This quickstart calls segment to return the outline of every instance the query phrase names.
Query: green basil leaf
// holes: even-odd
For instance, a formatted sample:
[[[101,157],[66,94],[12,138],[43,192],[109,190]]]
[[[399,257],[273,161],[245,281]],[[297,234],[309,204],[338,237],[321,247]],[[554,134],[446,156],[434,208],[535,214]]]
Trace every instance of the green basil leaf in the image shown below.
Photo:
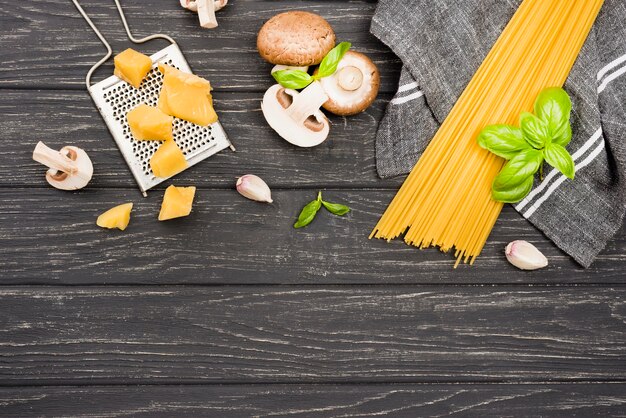
[[[302,210],[299,216],[297,222],[293,225],[296,229],[304,227],[310,224],[315,218],[317,214],[321,207],[321,201],[316,199],[308,203]]]
[[[491,125],[484,128],[479,135],[477,139],[479,145],[483,148],[499,156],[508,160],[512,159],[517,153],[523,150],[531,148],[529,144],[524,140],[521,129],[507,125]]]
[[[535,102],[534,109],[535,115],[544,121],[547,125],[549,134],[553,141],[557,137],[560,145],[567,146],[562,142],[568,142],[571,137],[571,127],[569,138],[567,132],[570,125],[570,116],[572,108],[572,103],[568,94],[562,88],[555,87],[545,89],[540,93]]]
[[[492,186],[493,189],[501,191],[513,188],[524,182],[529,176],[533,176],[539,169],[543,160],[542,152],[534,149],[529,149],[520,152],[514,157],[508,161],[495,179]]]
[[[505,203],[516,203],[520,201],[525,197],[526,197],[531,190],[534,183],[534,176],[532,175],[525,179],[517,185],[509,188],[500,190],[492,188],[492,198],[497,201]]]
[[[565,147],[569,144],[572,138],[572,130],[571,125],[568,121],[566,128],[561,135],[555,136],[552,137],[552,141],[551,142],[562,146]]]
[[[281,85],[286,88],[293,89],[302,89],[306,87],[314,81],[313,77],[306,72],[299,70],[281,70],[275,72],[272,74],[276,81]]]
[[[323,206],[330,212],[336,215],[341,216],[342,216],[350,212],[350,208],[347,206],[341,204],[331,203],[330,202],[322,201]]]
[[[347,42],[342,42],[335,47],[325,56],[320,65],[318,71],[316,75],[316,79],[327,77],[335,73],[336,70],[339,63],[345,54],[351,47],[351,43]]]
[[[551,143],[546,146],[544,152],[545,160],[553,167],[558,170],[568,178],[573,179],[575,175],[575,165],[571,156],[563,146],[555,143]]]
[[[542,149],[550,138],[550,136],[547,123],[532,114],[524,111],[520,116],[520,126],[525,140],[533,147],[537,149]]]

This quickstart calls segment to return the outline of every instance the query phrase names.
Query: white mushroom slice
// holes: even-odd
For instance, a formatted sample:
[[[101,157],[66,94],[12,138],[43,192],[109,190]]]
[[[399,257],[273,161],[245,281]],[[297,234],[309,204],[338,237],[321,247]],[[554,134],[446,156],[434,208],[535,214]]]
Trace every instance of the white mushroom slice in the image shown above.
[[[338,65],[337,70],[333,75],[321,79],[320,81],[329,98],[323,107],[327,110],[335,114],[344,116],[353,115],[362,112],[370,106],[377,96],[380,82],[380,76],[376,66],[366,55],[353,51],[348,51],[344,56]]]
[[[56,151],[46,146],[43,142],[39,142],[36,147],[33,153],[33,159],[50,168],[46,174],[46,179],[50,185],[58,189],[65,190],[76,190],[85,187],[91,179],[93,174],[93,166],[91,161],[85,151],[77,147],[71,146],[65,146],[60,151]]]
[[[228,4],[228,0],[179,0],[182,7],[193,12],[198,12],[200,20],[201,26],[207,28],[212,28],[217,27],[217,21],[215,17],[215,13],[223,8]]]
[[[180,0],[180,3],[182,7],[191,11],[196,12],[198,11],[197,5],[197,1],[195,0]],[[215,12],[219,11],[220,10],[226,6],[228,2],[228,0],[216,0],[214,1],[215,7]]]
[[[215,10],[216,12],[220,10],[226,6],[228,2],[228,0],[216,0],[214,1],[215,5]]]
[[[194,0],[180,0],[180,3],[182,7],[188,10],[195,12],[197,12],[197,2]]]
[[[305,72],[308,72],[309,67],[307,66],[294,66],[280,65],[276,65],[271,69],[271,74],[272,74],[278,71],[287,70],[297,70]]]
[[[301,147],[314,147],[325,141],[328,136],[330,127],[328,120],[320,109],[321,105],[329,99],[324,92],[319,82],[315,81],[301,92],[285,88],[278,84],[271,87],[265,94],[261,105],[263,113],[269,125],[283,138],[292,144]]]

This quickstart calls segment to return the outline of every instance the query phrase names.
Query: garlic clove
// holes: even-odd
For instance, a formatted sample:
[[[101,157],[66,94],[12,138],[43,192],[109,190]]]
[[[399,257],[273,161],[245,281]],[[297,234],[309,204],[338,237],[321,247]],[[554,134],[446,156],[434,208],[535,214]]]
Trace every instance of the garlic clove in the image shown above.
[[[271,191],[268,185],[259,177],[254,175],[249,174],[241,177],[237,180],[236,187],[237,191],[243,196],[254,201],[272,203],[273,201],[271,197]]]
[[[548,265],[548,259],[532,244],[522,240],[517,240],[508,244],[505,250],[506,257],[509,262],[520,269],[525,270],[534,270],[543,268]]]

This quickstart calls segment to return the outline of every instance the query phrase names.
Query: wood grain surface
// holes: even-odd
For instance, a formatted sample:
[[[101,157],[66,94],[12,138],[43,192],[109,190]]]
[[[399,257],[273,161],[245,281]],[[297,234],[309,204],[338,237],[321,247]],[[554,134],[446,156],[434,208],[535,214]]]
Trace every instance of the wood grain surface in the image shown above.
[[[197,74],[209,79],[216,90],[263,92],[271,80],[268,76],[272,66],[261,59],[256,49],[256,35],[263,23],[275,14],[294,9],[315,12],[327,18],[335,30],[338,40],[352,42],[355,49],[368,54],[374,62],[384,68],[381,81],[383,92],[393,92],[397,86],[400,62],[386,47],[369,33],[370,20],[376,6],[376,1],[350,1],[334,0],[312,1],[234,0],[218,14],[219,29],[208,31],[199,28],[196,16],[181,8],[178,1],[157,0],[149,2],[150,6],[144,6],[144,2],[122,2],[127,18],[134,33],[139,37],[164,31],[177,41],[191,66]],[[105,49],[80,16],[70,0],[40,0],[35,3],[3,1],[0,9],[2,26],[1,31],[8,35],[0,39],[4,62],[11,65],[0,68],[0,87],[84,89],[84,80],[87,70],[105,54]],[[81,4],[117,52],[129,46],[113,1],[80,0]],[[163,40],[136,47],[150,55],[167,45]],[[109,63],[96,73],[95,82],[111,74],[113,64]]]
[[[448,417],[478,416],[485,417],[547,416],[601,418],[612,416],[623,416],[626,405],[626,388],[620,383],[582,384],[531,384],[513,385],[493,384],[474,384],[392,385],[217,385],[152,386],[30,387],[0,389],[0,403],[8,411],[5,418],[21,418],[25,416],[120,417],[248,417],[359,417],[363,416]]]
[[[403,179],[380,180],[376,174],[375,139],[376,127],[396,89],[401,62],[368,31],[376,0],[233,0],[218,14],[219,28],[211,31],[199,29],[195,15],[179,7],[177,0],[121,1],[137,37],[163,31],[176,39],[194,71],[212,81],[217,111],[238,152],[223,152],[174,178],[143,199],[83,84],[86,72],[105,50],[68,0],[0,1],[0,196],[0,416],[116,417],[363,416],[535,416],[626,417],[626,232],[620,231],[589,270],[582,269],[507,205],[475,267],[452,268],[453,258],[436,250],[421,251],[397,242],[369,241],[367,236]],[[367,112],[350,118],[333,117],[330,140],[313,149],[296,149],[279,138],[266,124],[260,110],[261,95],[273,82],[254,45],[258,28],[275,13],[295,9],[319,12],[333,25],[340,41],[351,41],[357,50],[367,53],[382,70],[381,95]],[[32,149],[39,139],[56,148],[70,143],[86,149],[94,162],[95,177],[86,190],[66,194],[47,187],[44,168],[31,160]],[[156,221],[164,187],[170,184],[198,186],[195,208],[189,218],[162,223]],[[80,0],[117,52],[129,47],[113,1]],[[531,241],[551,260],[548,268],[534,272],[517,271],[504,260],[503,247],[514,238]],[[319,191],[329,200],[350,204],[352,212],[343,219],[323,212],[308,228],[296,231],[291,227],[301,207]],[[275,203],[267,206],[243,199],[233,190],[236,176],[254,172],[271,184]],[[103,210],[124,202],[135,203],[130,227],[124,233],[96,228],[95,219]],[[136,48],[150,54],[166,45],[157,40]],[[110,62],[95,74],[95,82],[112,73]]]
[[[450,382],[507,380],[514,381],[625,380],[626,344],[626,289],[606,287],[501,288],[462,286],[444,288],[423,286],[410,288],[324,287],[167,287],[0,288],[0,329],[4,330],[1,348],[0,380],[5,384],[106,383],[122,384],[219,382],[224,383],[261,382]]]
[[[383,181],[378,178],[375,169],[375,135],[378,121],[382,116],[390,95],[381,95],[378,101],[364,113],[350,118],[331,117],[332,136],[320,146],[311,149],[297,148],[278,137],[266,123],[260,109],[261,93],[231,93],[215,92],[215,102],[222,122],[229,136],[237,148],[237,152],[224,151],[177,176],[177,180],[193,183],[199,187],[233,187],[235,178],[247,173],[253,173],[265,179],[274,187],[300,188],[318,186],[384,188],[396,190],[402,182],[400,178]],[[27,91],[5,90],[0,97],[0,106],[3,116],[0,120],[0,134],[7,145],[7,151],[0,160],[0,187],[35,186],[46,187],[45,168],[31,159],[32,149],[39,139],[58,148],[68,144],[75,144],[86,150],[94,159],[94,177],[89,187],[99,188],[136,188],[136,184],[105,124],[87,93],[82,91]]]
[[[600,256],[591,269],[583,270],[509,207],[505,209],[475,266],[461,265],[454,270],[454,257],[434,249],[421,250],[406,245],[401,241],[368,240],[368,236],[394,192],[375,189],[369,190],[325,189],[323,196],[330,201],[349,203],[353,211],[344,217],[337,217],[323,210],[309,227],[297,230],[292,227],[302,206],[316,196],[317,190],[273,190],[274,203],[270,205],[249,201],[233,190],[198,189],[193,212],[188,218],[163,222],[156,221],[163,195],[162,191],[152,191],[146,200],[137,191],[126,189],[89,189],[69,194],[46,188],[16,189],[3,189],[6,202],[0,211],[0,262],[3,272],[0,282],[6,284],[309,284],[317,285],[336,284],[480,284],[531,283],[538,284],[623,283],[626,258],[626,239],[621,233]],[[548,268],[532,272],[518,270],[506,262],[503,248],[513,239],[525,239],[536,244],[549,258],[551,263]],[[106,209],[125,202],[134,202],[130,225],[125,232],[104,230],[95,225],[96,217]],[[173,183],[184,186],[195,183],[176,179]]]

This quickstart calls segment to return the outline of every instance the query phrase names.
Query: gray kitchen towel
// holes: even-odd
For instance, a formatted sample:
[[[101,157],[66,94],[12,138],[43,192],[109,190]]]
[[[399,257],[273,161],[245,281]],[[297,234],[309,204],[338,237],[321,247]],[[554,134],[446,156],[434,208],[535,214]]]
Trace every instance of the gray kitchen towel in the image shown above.
[[[574,136],[568,148],[574,159],[577,171],[575,180],[568,180],[556,170],[549,170],[543,181],[536,180],[532,193],[513,207],[581,265],[589,267],[597,255],[622,226],[626,205],[626,4],[623,0],[605,0],[603,7],[565,85],[573,103],[572,124]],[[523,0],[381,0],[371,24],[371,32],[391,48],[404,64],[397,93],[390,103],[378,129],[376,145],[377,171],[382,178],[408,173],[419,157],[520,4]]]

